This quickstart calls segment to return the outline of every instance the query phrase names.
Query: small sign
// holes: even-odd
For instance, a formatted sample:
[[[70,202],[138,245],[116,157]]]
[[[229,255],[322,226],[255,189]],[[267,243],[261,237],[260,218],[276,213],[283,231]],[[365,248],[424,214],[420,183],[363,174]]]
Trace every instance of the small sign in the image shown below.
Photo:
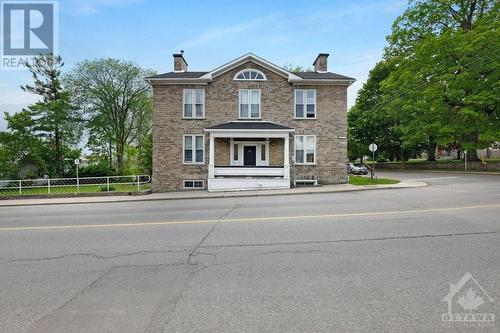
[[[80,163],[80,159],[75,159],[74,162],[75,165],[79,165]]]
[[[373,152],[377,151],[378,147],[377,144],[373,143],[369,145],[369,149],[372,153]]]

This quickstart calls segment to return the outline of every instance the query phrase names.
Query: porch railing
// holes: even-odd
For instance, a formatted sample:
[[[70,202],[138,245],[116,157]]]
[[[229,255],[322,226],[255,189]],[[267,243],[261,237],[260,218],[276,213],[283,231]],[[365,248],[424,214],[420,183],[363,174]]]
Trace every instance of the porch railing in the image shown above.
[[[284,166],[215,166],[214,171],[214,176],[263,176],[284,177],[285,173]]]
[[[30,179],[16,180],[0,180],[0,197],[5,196],[42,195],[60,194],[69,193],[87,193],[110,192],[138,192],[150,189],[151,177],[148,175],[130,175],[128,176],[83,177],[75,178]]]

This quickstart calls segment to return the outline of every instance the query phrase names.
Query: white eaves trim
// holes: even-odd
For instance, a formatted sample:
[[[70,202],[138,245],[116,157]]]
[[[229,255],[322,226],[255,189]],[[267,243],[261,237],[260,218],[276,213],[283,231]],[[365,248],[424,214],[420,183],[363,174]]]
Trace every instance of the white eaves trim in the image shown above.
[[[144,80],[150,84],[161,84],[170,85],[174,84],[199,85],[206,85],[211,81],[205,80],[200,80],[200,78],[147,78]]]
[[[305,80],[300,77],[290,72],[285,69],[274,64],[252,53],[248,53],[211,71],[200,77],[199,79],[203,79],[210,80],[248,61],[251,61],[277,74],[290,80]]]
[[[349,86],[355,82],[357,81],[355,80],[341,79],[302,79],[300,80],[289,80],[289,82],[295,85],[302,85],[307,83],[309,85],[341,85],[345,86],[345,85]]]

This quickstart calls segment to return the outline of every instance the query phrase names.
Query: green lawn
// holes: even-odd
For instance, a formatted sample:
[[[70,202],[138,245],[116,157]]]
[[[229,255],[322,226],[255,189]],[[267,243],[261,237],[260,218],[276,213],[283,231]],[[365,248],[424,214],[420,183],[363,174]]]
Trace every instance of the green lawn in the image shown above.
[[[107,193],[107,188],[106,184],[101,184],[97,185],[93,184],[94,185],[80,185],[79,190],[76,185],[64,186],[51,186],[49,194],[47,187],[21,188],[21,195],[18,188],[0,188],[0,196],[17,196],[38,195],[64,194],[66,193],[70,194],[75,193]],[[120,193],[121,192],[137,192],[138,190],[137,185],[125,184],[110,184],[110,192]],[[139,187],[139,191],[147,190],[151,188],[151,184],[141,184]]]
[[[378,185],[391,184],[395,184],[400,182],[399,180],[382,178],[375,179],[371,180],[370,177],[356,176],[349,176],[349,183],[353,185]]]

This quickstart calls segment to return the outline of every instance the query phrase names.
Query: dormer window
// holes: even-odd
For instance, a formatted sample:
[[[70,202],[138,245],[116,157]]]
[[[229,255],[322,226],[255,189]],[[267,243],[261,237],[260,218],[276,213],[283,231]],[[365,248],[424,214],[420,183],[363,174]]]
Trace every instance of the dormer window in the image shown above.
[[[266,80],[266,78],[265,74],[257,70],[251,69],[246,69],[248,70],[243,70],[239,72],[235,75],[234,80],[255,81],[262,81]]]

